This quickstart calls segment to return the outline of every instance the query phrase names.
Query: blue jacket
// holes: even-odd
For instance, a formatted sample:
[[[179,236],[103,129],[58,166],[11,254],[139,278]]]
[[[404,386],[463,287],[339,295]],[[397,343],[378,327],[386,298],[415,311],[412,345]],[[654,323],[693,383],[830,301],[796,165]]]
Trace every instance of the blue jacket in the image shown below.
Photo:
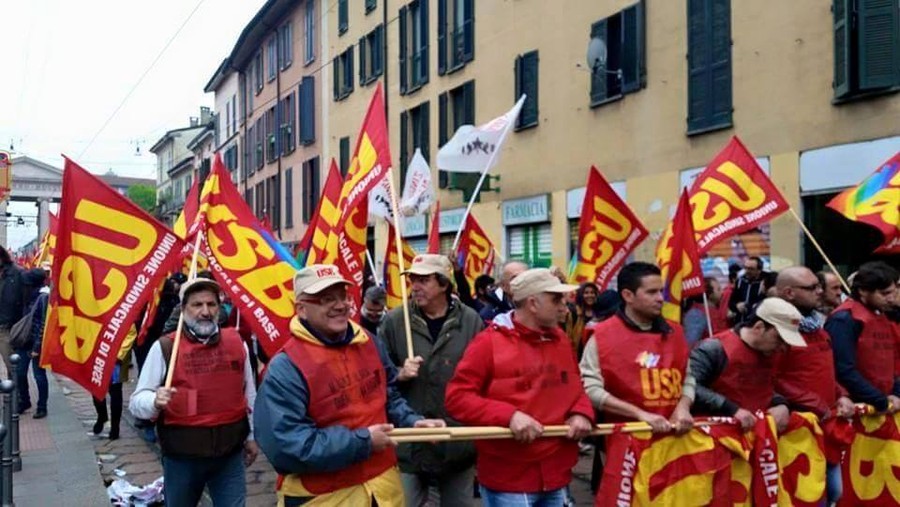
[[[32,345],[31,350],[35,353],[41,353],[42,341],[48,307],[49,293],[39,293],[34,302],[34,313],[32,323],[31,337]]]
[[[366,428],[352,429],[342,426],[318,427],[308,414],[309,392],[306,380],[284,352],[275,355],[267,367],[264,379],[259,388],[253,413],[255,440],[277,472],[282,475],[337,471],[368,458],[371,452],[370,434]],[[386,408],[388,420],[397,427],[410,427],[423,417],[413,411],[401,396],[396,385],[397,370],[389,359],[383,343],[375,338],[381,362],[385,369],[388,391]],[[352,325],[347,334],[353,332]]]

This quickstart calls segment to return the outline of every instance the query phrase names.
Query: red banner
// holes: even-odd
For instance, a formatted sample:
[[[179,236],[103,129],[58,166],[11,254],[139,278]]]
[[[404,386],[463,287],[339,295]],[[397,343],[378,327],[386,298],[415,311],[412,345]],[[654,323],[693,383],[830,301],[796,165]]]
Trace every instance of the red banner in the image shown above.
[[[48,229],[45,233],[35,257],[32,262],[32,266],[39,267],[46,263],[52,266],[54,261],[54,255],[56,246],[58,230],[58,217],[52,213],[49,213],[49,225]]]
[[[66,158],[55,256],[52,272],[52,284],[49,315],[45,328],[41,358],[42,364],[82,385],[96,398],[105,397],[122,342],[159,280],[177,265],[183,243],[177,236],[108,185]]]
[[[436,254],[440,253],[440,230],[439,226],[440,220],[440,201],[437,201],[435,207],[430,226],[427,247],[427,253],[432,254]]]
[[[197,231],[197,227],[194,225],[199,211],[199,179],[195,178],[185,199],[182,210],[173,226],[173,231],[181,238],[187,240],[189,244],[191,239]]]
[[[778,497],[780,505],[806,506],[813,507],[819,505],[824,497],[826,489],[826,461],[824,447],[824,434],[814,414],[792,412],[788,427],[778,437],[778,458],[781,475],[781,486]]]
[[[575,284],[590,281],[597,283],[600,291],[605,290],[610,280],[618,271],[625,262],[628,256],[648,235],[647,230],[627,205],[615,192],[596,168],[592,166],[590,170],[579,223],[579,235],[576,265],[571,279]]]
[[[340,172],[334,160],[332,158],[330,170],[317,207],[317,211],[309,225],[308,233],[310,236],[306,261],[306,265],[319,264],[334,264],[337,256],[335,251],[326,252],[330,235],[337,225],[340,218],[340,210],[337,205],[340,194],[342,182]]]
[[[842,464],[843,492],[839,505],[844,506],[900,506],[900,414],[886,415],[862,415],[853,422],[855,436]]]
[[[681,322],[681,307],[685,298],[703,294],[704,290],[703,276],[700,266],[696,243],[692,240],[694,236],[687,193],[686,189],[682,194],[674,217],[659,243],[656,258],[661,271],[664,285],[663,292],[663,317],[674,322]]]
[[[692,220],[700,254],[705,254],[715,243],[770,221],[790,208],[788,203],[736,135],[696,179],[689,192],[690,202],[693,208]]]
[[[473,215],[469,214],[466,219],[465,226],[460,239],[457,255],[459,264],[463,266],[463,271],[471,289],[474,290],[476,280],[479,275],[491,273],[494,266],[494,246],[475,219]]]
[[[384,270],[384,282],[386,294],[386,306],[390,309],[402,305],[402,296],[400,284],[408,281],[401,274],[401,272],[398,260],[394,228],[389,225],[388,234],[388,245],[385,253]],[[402,246],[404,265],[407,269],[411,265],[416,253],[408,243],[403,241]]]

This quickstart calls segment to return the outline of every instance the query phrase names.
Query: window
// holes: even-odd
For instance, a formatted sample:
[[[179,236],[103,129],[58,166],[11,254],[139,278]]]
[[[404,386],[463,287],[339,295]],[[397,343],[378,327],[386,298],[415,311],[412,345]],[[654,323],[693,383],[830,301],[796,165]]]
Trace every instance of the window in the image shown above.
[[[536,50],[517,57],[515,63],[515,90],[514,99],[517,101],[522,94],[526,94],[526,98],[516,124],[516,129],[523,129],[537,125],[539,120],[538,115],[538,83],[539,79],[538,64],[539,60],[538,51]]]
[[[292,64],[293,50],[292,22],[287,22],[280,28],[278,36],[279,36],[279,68],[283,70],[289,67]]]
[[[277,56],[276,36],[272,36],[267,43],[267,81],[271,81],[275,79],[276,74]]]
[[[311,0],[306,1],[305,22],[305,63],[308,64],[315,60],[315,26],[316,22],[315,15],[315,3]]]
[[[732,88],[730,0],[688,0],[688,106],[687,131],[688,135],[726,128],[732,126]]]
[[[293,227],[293,189],[292,168],[286,168],[285,173],[285,228],[290,229]]]
[[[223,162],[225,166],[230,172],[234,172],[238,167],[238,159],[237,146],[238,145],[234,144],[226,149],[223,156]]]
[[[460,69],[468,62],[474,60],[474,0],[438,0],[438,70],[439,76]]]
[[[314,76],[304,76],[299,87],[300,115],[300,143],[304,145],[309,145],[315,142],[315,80]]]
[[[401,8],[399,16],[399,32],[400,42],[399,49],[400,71],[400,93],[404,94],[413,92],[428,82],[428,0],[414,0],[407,5]]]
[[[258,52],[254,60],[254,67],[253,72],[255,80],[255,88],[256,86],[255,94],[258,95],[261,91],[263,87],[263,64],[262,53]]]
[[[253,189],[251,188],[246,188],[244,194],[244,199],[249,208],[252,210],[254,209],[254,201],[253,196],[254,198]]]
[[[472,80],[439,96],[439,120],[438,142],[441,147],[461,125],[475,124],[475,81]],[[481,174],[451,173],[440,170],[438,182],[439,188],[462,191],[464,201],[470,200]],[[491,178],[487,177],[483,183],[482,191],[491,191]]]
[[[303,187],[302,219],[305,223],[309,223],[318,205],[320,192],[319,171],[319,157],[315,157],[303,163],[302,170],[302,189]]]
[[[400,181],[405,182],[409,163],[417,147],[421,150],[423,156],[426,160],[430,160],[430,127],[429,102],[426,101],[418,106],[400,114]]]
[[[590,103],[592,107],[620,98],[625,94],[637,91],[646,86],[644,11],[644,0],[595,23],[591,30],[591,38],[602,40],[607,49],[607,60],[604,67],[597,61],[592,69],[590,96]]]
[[[340,170],[342,176],[346,176],[349,170],[350,162],[350,140],[349,136],[340,138],[339,144],[339,148]]]
[[[248,93],[248,86],[249,77],[245,74],[240,74],[240,91],[242,99],[241,108],[241,125],[245,124],[248,112],[248,105],[253,106],[250,102],[252,99],[252,94]]]
[[[834,0],[832,8],[834,19],[834,77],[833,82],[834,98],[839,101],[900,88],[900,9],[896,1],[888,0]]]
[[[250,152],[247,148],[247,142],[248,136],[252,136],[252,126],[248,131],[248,135],[240,137],[239,146],[241,153],[240,152],[241,162],[241,180],[245,182],[248,176],[248,169],[250,166],[249,154]]]
[[[338,29],[339,35],[343,35],[348,29],[348,0],[338,0]]]
[[[226,139],[230,136],[231,122],[231,103],[226,101],[226,114],[224,119],[225,121]],[[222,130],[219,128],[217,128],[217,135],[219,130]],[[219,145],[218,138],[216,144]]]
[[[377,0],[365,0],[365,13],[368,14],[373,11],[377,8]]]
[[[365,36],[360,38],[359,42],[360,62],[360,87],[373,82],[383,73],[383,26],[379,25],[375,29]]]
[[[255,128],[256,138],[255,155],[256,169],[262,169],[264,162],[264,148],[263,150],[265,135],[265,130],[264,132],[265,125],[263,121],[264,118],[257,119]]]
[[[232,106],[231,109],[232,111],[231,134],[237,133],[237,123],[236,119],[237,113],[237,101],[236,103],[237,94],[233,94],[231,101]]]
[[[354,86],[353,70],[354,66],[353,62],[354,46],[351,45],[348,49],[334,59],[332,73],[333,71],[334,101],[341,101],[352,93]]]
[[[281,227],[281,205],[280,178],[277,174],[268,178],[266,182],[267,192],[267,208],[265,211],[268,216],[273,231],[278,231]]]
[[[267,204],[265,200],[265,182],[259,182],[255,187],[255,201],[256,205],[255,212],[256,216],[262,218],[266,216],[266,210]]]
[[[281,101],[281,109],[279,130],[280,134],[280,152],[283,156],[294,151],[295,147],[295,116],[296,118],[295,94],[292,92]]]
[[[266,162],[273,162],[277,156],[276,135],[276,109],[274,106],[265,112],[264,116],[265,132],[265,136],[264,140],[265,146]]]
[[[256,166],[255,161],[255,129],[252,125],[248,127],[246,139],[242,145],[244,147],[245,171],[248,177],[254,174]]]

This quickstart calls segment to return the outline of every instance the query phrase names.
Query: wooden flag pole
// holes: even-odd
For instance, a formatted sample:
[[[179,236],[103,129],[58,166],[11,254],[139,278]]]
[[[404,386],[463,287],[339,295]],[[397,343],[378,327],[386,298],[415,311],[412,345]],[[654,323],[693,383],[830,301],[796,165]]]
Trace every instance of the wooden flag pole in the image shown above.
[[[412,338],[408,302],[407,284],[402,274],[406,268],[404,262],[401,231],[401,215],[399,210],[397,193],[393,183],[393,168],[389,166],[386,177],[389,183],[391,204],[393,210],[394,222],[395,243],[398,257],[398,267],[401,274],[401,281],[400,286],[404,319],[404,327],[406,339],[408,358],[412,359],[415,357]]]
[[[179,317],[173,341],[172,351],[168,366],[164,387],[169,389],[172,383],[173,375],[178,355],[179,345],[180,344],[184,320],[183,301],[181,301],[182,309],[179,313]],[[191,265],[187,281],[184,283],[188,283],[196,278],[198,255],[202,236],[202,232],[197,232],[192,256]]]
[[[850,294],[851,290],[848,284],[835,267],[820,245],[805,225],[802,220],[792,207],[789,207],[789,211],[800,226],[808,238],[813,244],[820,254],[824,259],[832,271],[839,280],[848,294]]]
[[[703,298],[705,314],[709,337],[713,337],[713,327],[711,321],[708,298],[705,289],[705,285],[704,287]]]

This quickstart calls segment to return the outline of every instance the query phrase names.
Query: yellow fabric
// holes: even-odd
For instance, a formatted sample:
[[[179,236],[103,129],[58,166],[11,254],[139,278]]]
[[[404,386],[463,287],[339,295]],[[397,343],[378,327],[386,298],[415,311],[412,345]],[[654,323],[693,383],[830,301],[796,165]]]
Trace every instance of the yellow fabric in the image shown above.
[[[132,348],[137,336],[137,328],[133,324],[126,335],[118,352],[117,359],[122,362],[120,370],[120,376],[121,382],[128,382],[129,378],[130,364],[129,356]]]
[[[299,317],[295,315],[290,322],[290,332],[294,337],[311,343],[320,346],[325,346],[318,339],[314,337],[300,321]],[[353,331],[354,336],[350,343],[353,344],[365,343],[369,338],[367,333],[363,331],[361,327],[352,321],[349,321],[349,325]]]
[[[379,507],[404,507],[405,501],[399,472],[397,467],[392,467],[380,475],[362,484],[346,488],[322,495],[315,496],[307,491],[296,476],[286,476],[278,495],[278,507],[285,507],[284,496],[313,497],[308,502],[303,504],[306,507],[370,506],[372,497],[374,497]]]

